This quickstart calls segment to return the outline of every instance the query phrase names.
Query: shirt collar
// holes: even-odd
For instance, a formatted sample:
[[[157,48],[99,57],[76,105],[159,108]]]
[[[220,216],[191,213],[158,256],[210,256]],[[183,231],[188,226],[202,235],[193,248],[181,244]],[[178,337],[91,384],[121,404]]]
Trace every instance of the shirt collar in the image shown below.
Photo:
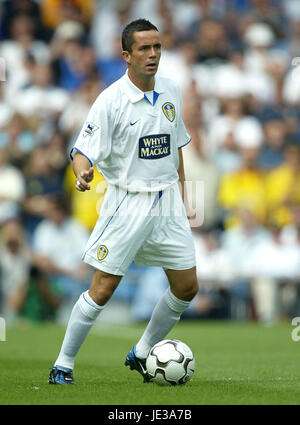
[[[134,84],[130,79],[128,75],[128,69],[123,77],[123,87],[125,92],[129,98],[132,103],[135,103],[139,101],[144,98],[144,92],[142,91],[136,86]],[[157,94],[157,96],[160,94],[164,91],[160,83],[159,78],[155,76],[155,81],[154,90]]]

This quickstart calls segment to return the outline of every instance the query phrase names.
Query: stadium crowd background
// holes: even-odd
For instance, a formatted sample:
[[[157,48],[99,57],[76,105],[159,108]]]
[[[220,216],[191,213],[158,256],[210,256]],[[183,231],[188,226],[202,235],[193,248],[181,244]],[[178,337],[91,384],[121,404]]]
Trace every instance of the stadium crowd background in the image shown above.
[[[121,56],[120,35],[123,27],[133,19],[145,17],[159,27],[163,46],[159,74],[175,79],[182,89],[184,121],[193,140],[184,150],[186,180],[194,182],[204,181],[204,224],[194,229],[200,290],[184,316],[195,319],[208,318],[254,320],[270,323],[300,315],[300,109],[300,2],[296,0],[65,0],[1,0],[0,5],[0,56],[1,60],[0,107],[0,215],[1,234],[0,255],[0,315],[8,321],[65,321],[78,295],[88,287],[92,270],[81,262],[82,251],[98,216],[106,186],[104,179],[97,172],[91,192],[77,193],[68,154],[93,102],[102,90],[122,75],[126,69]],[[107,320],[144,320],[149,318],[154,305],[167,284],[163,271],[157,268],[136,268],[133,264],[107,308]]]

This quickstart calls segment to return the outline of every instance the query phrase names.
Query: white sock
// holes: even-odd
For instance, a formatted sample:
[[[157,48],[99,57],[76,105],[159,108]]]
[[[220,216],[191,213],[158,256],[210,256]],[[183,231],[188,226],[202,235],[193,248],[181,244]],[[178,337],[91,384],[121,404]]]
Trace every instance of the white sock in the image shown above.
[[[141,338],[136,346],[136,355],[140,358],[146,358],[148,355],[151,348],[158,342],[164,338],[179,320],[181,315],[186,309],[191,302],[178,299],[171,291],[170,288],[168,288],[154,309],[150,320]]]
[[[86,337],[90,329],[104,306],[100,306],[96,304],[86,291],[80,295],[72,310],[60,352],[55,364],[72,369],[74,368],[74,363],[75,357]]]

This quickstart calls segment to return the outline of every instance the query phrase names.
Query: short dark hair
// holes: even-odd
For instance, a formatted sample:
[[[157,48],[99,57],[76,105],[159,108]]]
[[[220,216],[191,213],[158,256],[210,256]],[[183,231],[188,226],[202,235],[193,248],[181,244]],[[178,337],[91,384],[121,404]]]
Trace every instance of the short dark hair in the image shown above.
[[[133,43],[134,42],[133,37],[133,33],[139,31],[148,31],[153,30],[158,31],[157,27],[149,21],[145,19],[140,19],[133,21],[127,25],[124,29],[122,33],[122,50],[131,52]]]
[[[70,197],[63,192],[55,192],[47,196],[49,204],[52,206],[68,215],[71,214],[71,208]]]

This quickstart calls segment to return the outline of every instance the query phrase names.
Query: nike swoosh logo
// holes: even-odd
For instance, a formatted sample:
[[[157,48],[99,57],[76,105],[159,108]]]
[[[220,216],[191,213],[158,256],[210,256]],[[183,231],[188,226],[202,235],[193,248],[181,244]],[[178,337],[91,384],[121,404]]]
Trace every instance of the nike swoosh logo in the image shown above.
[[[131,127],[132,126],[136,124],[139,120],[134,121],[136,122],[130,122]]]

